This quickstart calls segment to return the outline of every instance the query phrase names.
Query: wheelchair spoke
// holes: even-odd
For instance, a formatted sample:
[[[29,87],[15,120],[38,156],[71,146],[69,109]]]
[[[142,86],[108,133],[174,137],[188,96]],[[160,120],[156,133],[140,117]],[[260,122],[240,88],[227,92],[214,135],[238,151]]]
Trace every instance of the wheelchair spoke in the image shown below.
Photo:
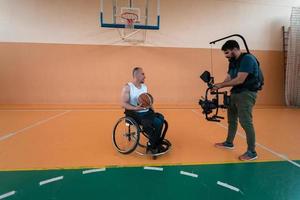
[[[124,153],[129,153],[133,151],[136,147],[139,139],[139,129],[134,121],[131,120],[133,119],[127,118],[121,118],[115,126],[114,128],[113,137],[113,143],[119,152]]]

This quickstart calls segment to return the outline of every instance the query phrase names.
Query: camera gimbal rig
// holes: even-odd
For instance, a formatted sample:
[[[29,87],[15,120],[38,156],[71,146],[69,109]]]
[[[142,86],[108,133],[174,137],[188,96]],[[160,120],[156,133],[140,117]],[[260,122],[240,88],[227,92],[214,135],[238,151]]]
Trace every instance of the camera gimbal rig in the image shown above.
[[[205,114],[207,120],[210,121],[220,122],[220,119],[224,119],[224,117],[218,116],[218,112],[219,108],[227,108],[229,104],[230,100],[230,96],[227,95],[227,91],[221,92],[218,91],[218,90],[215,92],[211,91],[214,85],[214,77],[211,77],[210,73],[207,71],[205,71],[200,77],[206,84],[207,82],[208,87],[206,90],[205,96],[206,97],[199,100],[199,104],[202,108],[203,110],[203,114]],[[219,104],[219,95],[223,95],[223,104]],[[208,95],[209,91],[211,95],[216,95],[214,96],[216,97],[211,100],[208,99]],[[213,109],[217,109],[216,110],[214,114],[210,116],[211,113],[213,113]]]
[[[201,74],[200,78],[206,83],[207,83],[208,87],[206,90],[205,96],[206,97],[199,100],[199,104],[203,110],[203,113],[208,121],[220,122],[220,119],[224,119],[224,117],[220,116],[218,116],[218,112],[219,108],[227,108],[229,105],[230,101],[230,97],[231,96],[227,95],[227,91],[221,92],[220,93],[217,89],[214,93],[212,89],[214,85],[214,77],[212,77],[208,71],[206,71]],[[215,44],[215,43],[226,39],[232,37],[236,36],[241,38],[242,39],[246,49],[247,53],[250,53],[246,41],[243,36],[242,36],[238,34],[234,34],[211,42],[208,44]],[[223,104],[219,104],[219,99],[220,101],[219,95],[223,95]],[[214,98],[210,100],[208,98],[209,91],[211,95],[215,95],[215,98]],[[212,114],[214,109],[216,109],[215,113],[213,114]]]

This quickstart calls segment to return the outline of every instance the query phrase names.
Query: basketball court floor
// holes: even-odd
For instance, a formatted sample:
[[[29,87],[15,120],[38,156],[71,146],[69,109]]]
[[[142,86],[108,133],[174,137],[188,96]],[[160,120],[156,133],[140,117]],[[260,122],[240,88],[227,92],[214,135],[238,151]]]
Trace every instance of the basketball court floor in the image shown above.
[[[240,162],[237,157],[244,152],[246,147],[245,134],[240,127],[236,137],[234,150],[217,149],[212,145],[216,142],[223,141],[226,135],[226,119],[218,123],[206,121],[200,109],[196,107],[184,108],[159,107],[156,111],[163,113],[169,123],[169,130],[166,137],[172,142],[172,150],[167,154],[159,157],[155,160],[148,156],[141,156],[135,153],[124,155],[117,152],[112,145],[112,129],[118,119],[124,115],[121,108],[113,107],[53,108],[38,108],[26,107],[18,108],[11,106],[1,107],[0,114],[0,199],[122,199],[187,199],[261,199],[300,199],[300,151],[299,146],[300,110],[281,107],[257,107],[254,112],[254,122],[257,134],[257,151],[259,155],[259,160],[248,162]],[[226,115],[226,111],[221,111],[222,116]]]

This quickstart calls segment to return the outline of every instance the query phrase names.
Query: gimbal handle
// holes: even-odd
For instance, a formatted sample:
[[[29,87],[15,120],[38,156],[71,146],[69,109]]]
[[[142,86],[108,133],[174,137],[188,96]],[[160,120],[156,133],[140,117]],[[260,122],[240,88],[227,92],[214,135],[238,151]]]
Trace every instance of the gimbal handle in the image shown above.
[[[226,91],[220,92],[218,90],[215,92],[211,91],[210,93],[213,95],[223,94],[227,94],[227,92]]]

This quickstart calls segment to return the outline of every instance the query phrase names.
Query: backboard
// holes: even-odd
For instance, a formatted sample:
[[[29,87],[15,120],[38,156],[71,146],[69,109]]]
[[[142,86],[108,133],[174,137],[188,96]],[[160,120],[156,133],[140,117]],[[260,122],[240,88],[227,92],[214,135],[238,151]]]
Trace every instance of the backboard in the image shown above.
[[[140,29],[149,30],[158,30],[160,27],[160,0],[100,0],[101,7],[100,18],[100,26],[103,28],[119,28],[117,29],[124,28]],[[126,19],[129,18],[129,21]],[[130,28],[128,25],[129,22]]]

